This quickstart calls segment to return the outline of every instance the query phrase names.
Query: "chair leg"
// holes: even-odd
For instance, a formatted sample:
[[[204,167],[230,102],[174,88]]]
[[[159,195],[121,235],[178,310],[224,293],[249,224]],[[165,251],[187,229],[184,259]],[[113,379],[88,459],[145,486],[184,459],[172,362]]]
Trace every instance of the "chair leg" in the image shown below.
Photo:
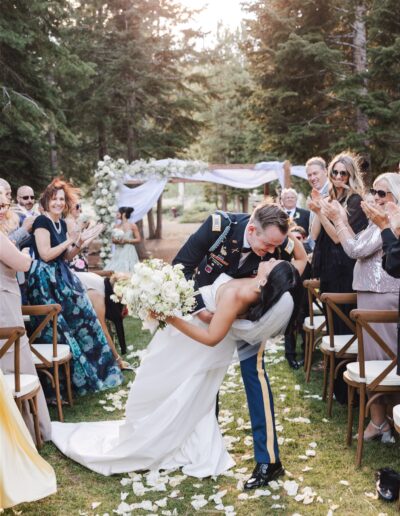
[[[354,396],[355,388],[348,384],[348,414],[347,431],[347,435],[346,442],[347,446],[351,446],[352,442],[353,422],[354,413],[353,412],[354,408],[353,406],[354,400]]]
[[[324,353],[323,360],[323,374],[324,372],[323,380],[323,394],[322,396],[324,401],[326,401],[327,394],[328,376],[328,356],[325,354]]]
[[[36,445],[37,449],[41,449],[43,443],[42,442],[39,424],[38,410],[37,401],[37,395],[34,396],[34,397],[28,400],[30,408],[34,423],[34,429],[35,433]]]
[[[358,436],[356,456],[356,467],[360,467],[362,459],[363,447],[364,422],[365,416],[366,394],[365,384],[361,384],[359,390],[360,394],[359,405],[359,417],[358,432]]]
[[[304,339],[305,337],[304,344],[304,362],[303,367],[306,374],[307,369],[308,357],[308,331],[304,331]]]
[[[332,415],[333,395],[334,385],[335,359],[335,354],[332,352],[329,357],[329,381],[328,402],[328,414],[330,418]]]
[[[57,362],[54,362],[54,377],[55,387],[56,399],[58,414],[59,421],[64,422],[64,421],[61,398],[60,387],[59,370],[59,366]]]
[[[309,383],[311,374],[312,362],[314,343],[314,339],[315,337],[313,329],[309,334],[308,337],[308,350],[307,357],[306,378],[306,382]]]
[[[73,398],[71,380],[70,363],[69,361],[64,363],[66,380],[67,391],[68,401],[70,406],[72,407],[73,405]]]

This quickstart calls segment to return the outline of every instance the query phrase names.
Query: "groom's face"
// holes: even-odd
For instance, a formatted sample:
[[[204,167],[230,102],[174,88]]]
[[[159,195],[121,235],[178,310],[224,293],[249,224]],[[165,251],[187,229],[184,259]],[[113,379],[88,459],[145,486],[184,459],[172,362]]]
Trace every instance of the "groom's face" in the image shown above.
[[[264,230],[251,223],[247,227],[247,239],[254,253],[260,257],[264,257],[268,253],[272,254],[278,246],[280,246],[284,241],[286,237],[286,233],[282,233],[278,227],[274,225],[267,226]]]

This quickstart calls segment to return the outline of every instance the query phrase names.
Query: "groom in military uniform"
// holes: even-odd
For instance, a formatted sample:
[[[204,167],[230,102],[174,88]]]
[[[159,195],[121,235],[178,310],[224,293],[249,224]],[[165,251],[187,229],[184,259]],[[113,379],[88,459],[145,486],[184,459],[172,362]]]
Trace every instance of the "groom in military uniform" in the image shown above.
[[[303,246],[295,239],[288,238],[289,220],[288,216],[278,205],[265,203],[258,206],[251,215],[217,212],[209,217],[202,225],[188,240],[175,257],[173,264],[183,264],[186,278],[195,280],[195,289],[213,283],[222,272],[236,278],[256,276],[260,261],[275,258],[289,261],[294,258],[306,264],[307,258]],[[248,403],[253,435],[255,459],[257,463],[252,475],[245,485],[245,489],[251,489],[263,486],[284,473],[280,460],[275,425],[273,399],[263,359],[263,346],[259,352],[251,357],[241,361],[240,365]],[[201,294],[197,292],[194,312],[205,324],[211,321],[213,314],[206,309]]]

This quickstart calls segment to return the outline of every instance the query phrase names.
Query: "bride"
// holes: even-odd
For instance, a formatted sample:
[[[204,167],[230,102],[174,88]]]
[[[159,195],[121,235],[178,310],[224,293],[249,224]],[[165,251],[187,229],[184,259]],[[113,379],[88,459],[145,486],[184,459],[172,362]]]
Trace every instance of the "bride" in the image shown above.
[[[289,262],[272,260],[260,263],[257,276],[253,278],[234,279],[222,273],[213,284],[200,289],[208,310],[215,312],[209,327],[194,317],[191,322],[175,317],[169,318],[167,327],[154,335],[131,387],[127,403],[125,420],[84,423],[52,423],[52,440],[65,455],[94,471],[106,475],[149,469],[171,469],[182,467],[185,474],[201,478],[220,474],[233,466],[234,462],[226,450],[215,414],[215,399],[239,339],[255,345],[253,354],[257,353],[260,342],[283,331],[290,319],[294,319],[293,307],[298,305],[297,301],[301,286],[297,270]]]

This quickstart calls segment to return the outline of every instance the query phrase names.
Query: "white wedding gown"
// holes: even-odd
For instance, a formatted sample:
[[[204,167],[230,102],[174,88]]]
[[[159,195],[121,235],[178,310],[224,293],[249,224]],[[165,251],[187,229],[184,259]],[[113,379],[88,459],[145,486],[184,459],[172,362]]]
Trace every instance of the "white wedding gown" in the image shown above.
[[[234,461],[227,452],[215,415],[216,396],[236,347],[236,340],[228,335],[216,347],[209,347],[191,339],[168,325],[163,331],[157,331],[148,347],[148,351],[139,368],[128,397],[125,420],[83,423],[52,423],[52,441],[68,457],[94,471],[104,475],[108,475],[146,469],[166,469],[182,467],[185,474],[201,478],[222,473],[234,465]],[[232,278],[223,274],[210,286],[201,289],[208,310],[215,311],[215,298],[218,287]],[[198,319],[194,318],[193,323],[202,324]]]

